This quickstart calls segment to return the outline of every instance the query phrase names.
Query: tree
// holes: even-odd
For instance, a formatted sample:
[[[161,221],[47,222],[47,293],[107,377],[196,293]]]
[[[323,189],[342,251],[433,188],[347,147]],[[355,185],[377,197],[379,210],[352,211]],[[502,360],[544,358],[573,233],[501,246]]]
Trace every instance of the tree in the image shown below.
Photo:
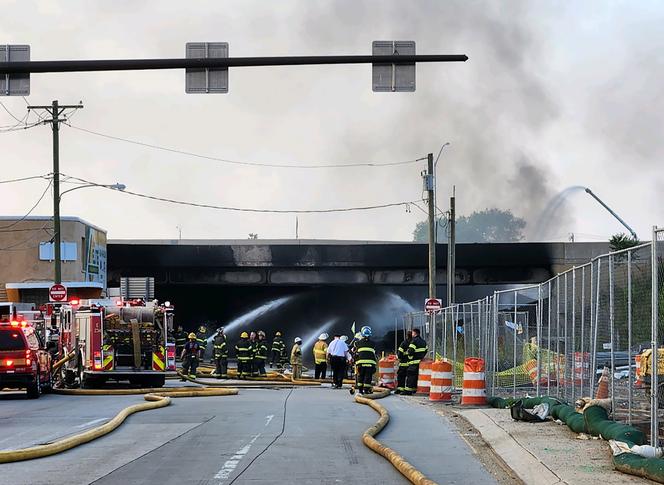
[[[640,242],[632,237],[624,233],[619,233],[612,236],[609,241],[610,250],[613,252],[618,251],[639,245]]]
[[[523,239],[523,231],[527,222],[522,218],[513,215],[510,210],[502,210],[495,208],[487,209],[480,211],[476,211],[469,215],[459,217],[456,222],[456,241],[460,243],[475,243],[484,242],[488,243],[509,242],[515,242]],[[428,226],[426,221],[418,222],[413,233],[414,242],[426,242],[428,238]],[[443,220],[438,224],[437,241],[444,243],[447,239],[447,222]]]

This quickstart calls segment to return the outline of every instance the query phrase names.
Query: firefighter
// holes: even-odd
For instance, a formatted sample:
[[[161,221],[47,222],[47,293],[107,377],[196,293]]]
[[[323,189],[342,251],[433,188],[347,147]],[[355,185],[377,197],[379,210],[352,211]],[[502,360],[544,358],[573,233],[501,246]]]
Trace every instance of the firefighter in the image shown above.
[[[199,361],[199,355],[200,349],[196,334],[192,332],[188,336],[188,341],[184,346],[181,355],[183,375],[188,375],[189,378],[196,378],[196,371]],[[181,380],[185,381],[184,376]]]
[[[328,346],[326,341],[329,337],[327,333],[322,333],[319,337],[317,342],[314,344],[313,351],[315,366],[315,380],[320,378],[324,379],[326,378],[327,360],[327,350]]]
[[[265,367],[268,356],[268,347],[265,338],[265,333],[262,331],[258,331],[258,338],[256,342],[255,358],[255,362],[259,376],[266,376],[266,371]]]
[[[290,362],[292,370],[292,379],[296,380],[301,378],[302,366],[302,356],[301,345],[302,341],[300,337],[296,337],[294,340],[294,344],[291,350],[290,357]]]
[[[399,346],[397,350],[397,356],[399,361],[399,365],[397,373],[397,387],[395,393],[400,394],[404,392],[405,390],[406,377],[409,364],[409,360],[407,354],[412,338],[410,330],[405,335],[404,339]]]
[[[276,364],[279,369],[282,367],[282,356],[285,349],[285,345],[282,339],[282,335],[280,331],[277,331],[272,341],[271,354],[270,369]]]
[[[235,346],[237,361],[237,374],[239,379],[246,379],[250,374],[251,349],[248,334],[246,331],[241,333],[239,342]]]
[[[206,351],[207,341],[207,329],[204,325],[200,325],[197,332],[196,338],[199,344],[200,352],[200,357],[202,363],[204,359]]]
[[[175,334],[174,334],[176,350],[176,355],[180,355],[187,341],[187,333],[183,329],[182,325],[178,325]]]
[[[256,355],[258,350],[257,333],[252,331],[249,338],[250,344],[250,375],[253,377],[258,377],[259,374],[258,369],[258,364]]]
[[[218,379],[224,379],[228,378],[227,370],[228,364],[228,353],[227,340],[224,331],[224,327],[220,327],[217,331],[217,333],[214,339],[214,357],[216,365],[215,374]]]
[[[407,356],[409,363],[407,370],[405,390],[401,393],[407,395],[411,395],[415,393],[417,389],[417,384],[419,372],[419,366],[420,362],[425,356],[428,350],[427,344],[420,336],[420,330],[416,328],[411,329],[412,339],[407,352]]]
[[[360,331],[361,337],[356,346],[356,363],[358,376],[357,383],[360,394],[371,394],[373,390],[372,380],[377,366],[375,346],[374,342],[371,340],[372,330],[370,326],[363,326]]]

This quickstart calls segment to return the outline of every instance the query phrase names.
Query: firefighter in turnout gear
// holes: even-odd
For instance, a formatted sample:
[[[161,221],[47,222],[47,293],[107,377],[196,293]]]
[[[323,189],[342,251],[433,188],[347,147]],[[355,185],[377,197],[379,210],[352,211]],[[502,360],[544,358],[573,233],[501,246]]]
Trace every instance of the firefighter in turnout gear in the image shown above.
[[[240,339],[235,346],[235,350],[237,359],[237,373],[239,379],[245,379],[250,376],[251,348],[248,332],[241,332]]]
[[[200,325],[197,332],[196,337],[200,350],[200,361],[203,362],[205,355],[207,343],[207,329],[204,325]]]
[[[399,365],[397,373],[397,387],[395,393],[400,394],[404,392],[405,390],[407,372],[409,364],[409,359],[407,353],[412,339],[411,332],[407,331],[405,337],[406,338],[402,341],[397,350],[397,356],[399,361]]]
[[[409,365],[407,370],[405,390],[401,394],[411,395],[415,393],[417,389],[417,384],[419,373],[419,365],[421,361],[426,355],[428,348],[426,343],[420,336],[420,330],[416,328],[411,330],[412,340],[408,348],[407,357],[409,361]]]
[[[187,341],[187,333],[183,329],[182,325],[178,325],[177,329],[174,335],[176,350],[176,356],[180,356],[185,345]]]
[[[258,339],[255,344],[256,348],[254,355],[255,362],[259,376],[266,376],[266,371],[265,367],[268,356],[268,347],[265,338],[265,333],[262,331],[258,331]]]
[[[358,375],[357,382],[360,394],[371,394],[373,391],[372,379],[375,372],[377,364],[375,346],[374,342],[371,339],[372,331],[370,326],[363,326],[360,332],[362,337],[357,344],[356,361]]]
[[[215,372],[218,379],[222,379],[228,378],[227,368],[228,366],[228,352],[227,339],[222,326],[217,330],[217,334],[214,339],[214,358],[216,366]]]
[[[294,380],[300,379],[302,370],[302,354],[301,347],[302,341],[300,337],[296,337],[294,340],[294,344],[291,351],[290,358],[290,362],[292,370],[292,376]]]
[[[319,337],[313,348],[313,352],[315,364],[315,380],[320,378],[324,379],[326,378],[327,360],[327,350],[328,346],[326,342],[327,338],[329,337],[327,333],[322,333]]]
[[[187,375],[191,378],[196,378],[196,371],[199,361],[199,354],[200,348],[197,339],[196,334],[192,332],[188,336],[188,341],[184,346],[181,355],[183,374]],[[184,382],[187,379],[181,378]]]
[[[271,354],[270,369],[276,364],[278,369],[282,368],[282,357],[284,353],[285,349],[285,344],[282,338],[282,335],[280,331],[277,331],[273,339],[271,349]]]
[[[251,357],[250,362],[250,375],[253,377],[258,377],[259,374],[258,369],[258,364],[256,356],[258,348],[257,336],[256,332],[252,331],[249,338],[250,344],[250,353]]]

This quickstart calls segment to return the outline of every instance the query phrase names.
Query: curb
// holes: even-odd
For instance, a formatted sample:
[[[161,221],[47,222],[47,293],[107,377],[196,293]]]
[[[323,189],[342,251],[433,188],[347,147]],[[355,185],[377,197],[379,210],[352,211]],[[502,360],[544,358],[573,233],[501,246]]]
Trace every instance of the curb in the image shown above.
[[[506,431],[481,409],[470,409],[456,412],[469,422],[480,434],[485,441],[505,463],[524,483],[535,485],[548,485],[567,484],[529,451],[523,447]]]

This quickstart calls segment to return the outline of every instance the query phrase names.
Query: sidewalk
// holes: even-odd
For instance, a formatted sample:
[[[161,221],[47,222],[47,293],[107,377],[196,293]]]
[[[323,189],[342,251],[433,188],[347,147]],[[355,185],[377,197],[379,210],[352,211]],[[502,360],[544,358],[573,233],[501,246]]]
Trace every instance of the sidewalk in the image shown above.
[[[524,483],[529,485],[578,484],[591,485],[652,484],[656,483],[649,480],[621,473],[614,470],[609,446],[606,441],[594,439],[586,440],[578,439],[577,435],[564,425],[560,425],[553,422],[539,423],[529,423],[514,421],[508,409],[478,408],[463,409],[457,406],[448,406],[444,409],[439,405],[435,405],[436,410],[446,415],[453,413],[464,419],[478,431],[482,437]]]

